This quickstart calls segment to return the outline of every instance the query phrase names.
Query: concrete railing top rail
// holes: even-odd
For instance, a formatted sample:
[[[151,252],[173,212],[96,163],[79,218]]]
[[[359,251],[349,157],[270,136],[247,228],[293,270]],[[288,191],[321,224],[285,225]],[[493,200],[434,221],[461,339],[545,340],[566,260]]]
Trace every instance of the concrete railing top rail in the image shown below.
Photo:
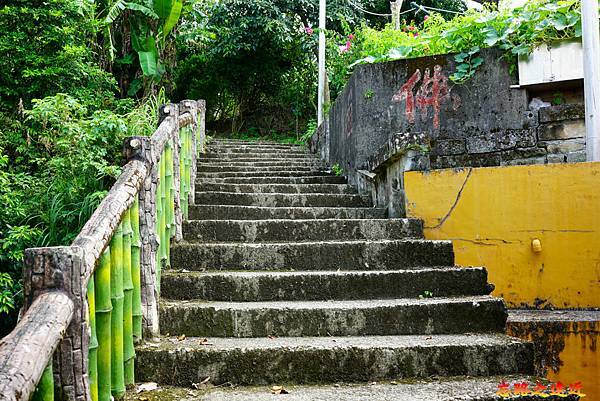
[[[62,398],[70,400],[90,400],[87,359],[89,340],[88,313],[86,294],[87,285],[97,266],[100,258],[129,208],[139,198],[141,257],[141,290],[144,337],[155,337],[158,333],[158,295],[156,289],[156,253],[158,241],[156,231],[156,188],[160,178],[159,164],[168,142],[172,143],[175,163],[179,164],[180,128],[188,127],[192,133],[192,155],[190,200],[193,201],[197,151],[203,150],[205,138],[204,118],[206,106],[204,101],[185,100],[178,104],[168,104],[161,109],[160,125],[151,137],[130,137],[125,140],[124,151],[127,162],[116,182],[70,246],[26,249],[24,265],[24,304],[19,322],[14,330],[0,341],[0,400],[30,400],[46,367],[54,356],[54,374]],[[177,237],[181,238],[181,208],[177,195],[175,201]],[[174,168],[175,190],[179,196],[179,168]]]

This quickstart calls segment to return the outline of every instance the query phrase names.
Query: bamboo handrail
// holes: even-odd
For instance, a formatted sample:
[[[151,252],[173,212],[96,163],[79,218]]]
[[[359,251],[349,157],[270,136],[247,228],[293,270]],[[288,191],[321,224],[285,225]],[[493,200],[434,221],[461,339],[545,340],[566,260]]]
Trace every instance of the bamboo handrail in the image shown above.
[[[36,397],[43,399],[55,389],[61,400],[106,401],[112,396],[117,400],[124,392],[125,386],[133,383],[134,341],[158,335],[158,289],[157,276],[158,232],[162,233],[163,247],[181,238],[182,206],[192,194],[180,192],[185,177],[195,176],[195,171],[181,171],[182,166],[195,169],[197,144],[181,143],[181,138],[187,138],[203,147],[205,102],[187,100],[162,107],[160,125],[151,137],[133,137],[125,139],[124,150],[127,161],[118,179],[70,246],[26,249],[24,265],[24,290],[25,300],[20,321],[13,331],[0,341],[0,401],[15,401],[29,400],[40,383]],[[168,196],[161,219],[170,218],[163,225],[157,220],[156,205],[157,188]],[[160,182],[159,165],[170,172],[169,179]],[[52,355],[54,359],[54,385],[52,378]],[[191,131],[192,135],[185,136],[184,131]],[[194,182],[187,182],[188,187],[193,187]]]

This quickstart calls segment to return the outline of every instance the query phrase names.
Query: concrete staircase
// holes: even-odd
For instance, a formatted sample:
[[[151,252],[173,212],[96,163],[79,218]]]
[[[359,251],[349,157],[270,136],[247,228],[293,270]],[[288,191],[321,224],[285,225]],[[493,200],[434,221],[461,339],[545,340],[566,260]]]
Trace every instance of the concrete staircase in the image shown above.
[[[212,384],[261,385],[354,382],[458,376],[472,376],[490,382],[490,375],[531,375],[534,366],[532,345],[503,335],[507,314],[502,300],[491,296],[485,268],[456,268],[451,242],[424,240],[421,221],[406,219],[385,219],[385,211],[371,207],[369,199],[361,196],[311,154],[299,147],[263,142],[253,143],[230,140],[213,141],[198,166],[196,205],[190,207],[190,221],[184,224],[184,241],[171,247],[172,270],[163,273],[160,315],[162,338],[159,343],[149,343],[137,348],[137,374],[140,380],[188,387],[209,377]]]

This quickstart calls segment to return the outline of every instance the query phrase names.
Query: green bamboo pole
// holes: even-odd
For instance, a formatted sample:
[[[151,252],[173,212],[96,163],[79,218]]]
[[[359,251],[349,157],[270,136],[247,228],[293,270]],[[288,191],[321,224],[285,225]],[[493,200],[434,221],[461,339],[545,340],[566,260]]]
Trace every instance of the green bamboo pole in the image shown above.
[[[161,261],[162,244],[161,225],[162,218],[163,208],[161,197],[161,193],[162,191],[161,187],[164,183],[161,177],[161,164],[160,160],[157,167],[158,171],[158,184],[156,188],[155,200],[156,202],[156,223],[155,228],[156,236],[158,244],[158,248],[156,254],[156,277],[157,281],[156,286],[158,293],[160,294]]]
[[[181,147],[179,162],[180,183],[180,204],[182,215],[185,216],[184,194],[185,192],[185,169],[184,171],[185,163],[186,150],[185,145],[185,128],[180,128],[179,135]]]
[[[121,223],[113,235],[110,246],[111,250],[111,300],[112,304],[111,329],[111,392],[116,401],[123,398],[125,392],[124,376],[123,331],[123,305],[124,301],[123,284],[123,228]]]
[[[163,183],[161,186],[161,199],[162,209],[160,225],[161,239],[161,268],[165,268],[168,262],[167,259],[167,250],[169,246],[167,230],[167,220],[168,206],[167,199],[166,166],[166,149],[161,156],[161,182]]]
[[[131,208],[131,223],[133,232],[132,243],[132,261],[131,261],[133,289],[132,300],[132,318],[134,343],[138,343],[142,341],[142,315],[141,292],[141,264],[140,260],[141,250],[141,245],[139,221],[139,202],[137,197]]]
[[[54,383],[52,363],[52,358],[48,364],[44,371],[36,389],[30,401],[54,401]]]
[[[98,343],[96,329],[96,317],[95,294],[94,276],[92,276],[88,284],[87,293],[89,315],[90,337],[88,356],[88,373],[90,389],[90,393],[92,401],[98,401],[98,392],[97,359]]]
[[[173,157],[173,150],[171,141],[169,141],[165,150],[165,172],[166,188],[165,188],[167,204],[166,225],[166,236],[168,243],[166,249],[166,265],[170,267],[170,246],[171,240],[175,235],[175,224],[174,201]]]
[[[101,256],[99,265],[94,274],[95,294],[96,324],[96,328],[98,343],[97,360],[98,382],[98,401],[111,401],[111,317],[112,313],[111,292],[111,254],[110,247],[107,247]]]
[[[191,188],[191,155],[192,151],[191,136],[191,131],[188,127],[186,130],[186,149],[185,166],[184,170],[186,187],[185,185],[185,206],[184,215],[187,220],[189,213],[189,206],[189,196]]]
[[[134,360],[135,354],[133,336],[133,321],[132,317],[133,285],[131,265],[132,259],[132,253],[131,251],[133,232],[131,225],[130,210],[124,213],[122,224],[123,228],[123,257],[122,261],[123,269],[123,289],[124,295],[123,318],[123,337],[124,369],[124,378],[126,386],[131,386],[135,383],[134,374]]]

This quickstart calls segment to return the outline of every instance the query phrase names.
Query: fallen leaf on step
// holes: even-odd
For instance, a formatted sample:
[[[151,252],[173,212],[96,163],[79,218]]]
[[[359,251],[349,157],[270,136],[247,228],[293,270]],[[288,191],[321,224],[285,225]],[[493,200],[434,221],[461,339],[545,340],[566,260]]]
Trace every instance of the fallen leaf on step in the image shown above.
[[[368,384],[372,385],[376,385],[378,383],[376,382],[371,382]]]
[[[177,338],[178,341],[182,341],[185,340],[186,337],[184,333],[183,335],[182,335],[178,337]]]
[[[158,384],[154,382],[146,382],[148,383],[143,383],[138,386],[136,390],[136,393],[139,393],[147,391],[152,391],[158,389]]]
[[[186,269],[182,269],[181,271],[182,273],[186,273],[190,272],[190,271]]]
[[[211,378],[210,377],[211,376],[206,377],[200,384],[205,384],[209,382]]]
[[[272,335],[268,335],[267,338],[270,339],[276,339],[277,337]]]
[[[200,345],[215,345],[211,342],[206,338],[205,338],[200,341]]]
[[[137,399],[140,401],[148,401],[149,399],[148,397],[142,396]]]
[[[432,336],[429,336],[424,339],[428,340],[431,340],[432,338]]]
[[[392,385],[396,385],[399,384],[395,381],[391,381],[390,384]]]
[[[274,394],[289,394],[289,393],[286,389],[281,386],[273,386],[271,390],[271,393]]]

